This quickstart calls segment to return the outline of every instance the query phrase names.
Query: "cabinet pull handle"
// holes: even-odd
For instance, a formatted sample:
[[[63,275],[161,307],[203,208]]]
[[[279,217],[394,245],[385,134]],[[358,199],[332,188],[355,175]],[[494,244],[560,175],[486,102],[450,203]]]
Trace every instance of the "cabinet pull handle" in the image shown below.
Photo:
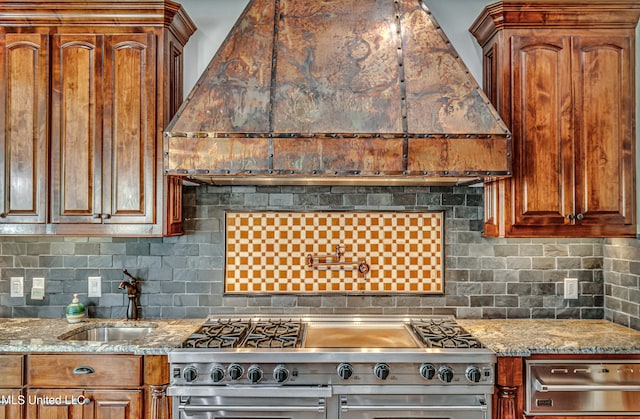
[[[74,367],[73,374],[78,375],[86,375],[95,373],[95,371],[92,367],[88,366],[80,366],[75,368]]]

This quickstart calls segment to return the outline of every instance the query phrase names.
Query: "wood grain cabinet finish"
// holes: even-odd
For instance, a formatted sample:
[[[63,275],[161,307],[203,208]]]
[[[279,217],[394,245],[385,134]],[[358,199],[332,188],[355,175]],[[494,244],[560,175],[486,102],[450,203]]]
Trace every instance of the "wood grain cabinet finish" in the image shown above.
[[[141,390],[91,390],[83,391],[71,388],[69,389],[30,389],[27,393],[27,418],[32,419],[96,419],[100,418],[119,419],[141,419],[143,410]]]
[[[121,419],[167,419],[171,417],[171,402],[166,392],[169,382],[169,363],[166,355],[149,355],[141,356],[126,354],[113,354],[58,353],[54,354],[27,354],[25,389],[22,394],[27,402],[24,406],[27,418],[32,419],[100,418]],[[21,407],[7,406],[6,418],[20,419]],[[17,381],[12,382],[13,386],[22,387],[22,363],[20,363],[19,386]],[[0,395],[21,390],[0,389]],[[12,359],[4,365],[16,365],[17,359]],[[0,365],[0,375],[9,370]]]
[[[0,419],[20,419],[24,417],[22,399],[23,401],[25,396],[23,391],[24,379],[23,355],[14,354],[5,354],[0,356]]]
[[[144,414],[144,398],[145,386],[143,374],[143,356],[127,355],[61,354],[30,354],[27,358],[27,382],[28,386],[26,410],[28,418],[92,418],[132,419],[151,418]]]
[[[575,2],[534,1],[523,3],[506,1],[487,6],[470,29],[484,49],[484,85],[488,95],[512,131],[514,140],[513,178],[487,184],[485,188],[485,235],[496,237],[634,237],[636,233],[635,206],[635,98],[634,71],[635,28],[640,12],[638,2],[590,0]]]
[[[52,159],[52,172],[55,186],[52,191],[52,223],[152,224],[154,220],[154,203],[155,108],[154,85],[155,75],[153,37],[149,34],[105,35],[91,35],[87,36],[56,34],[53,38]]]
[[[48,86],[50,77],[48,56],[49,46],[49,36],[37,33],[0,34],[0,194],[0,224],[19,224],[23,223],[42,224],[46,222],[47,196],[48,189],[46,176],[48,155],[47,111],[49,99]]]
[[[84,2],[69,0],[52,3],[28,0],[0,2],[0,171],[0,234],[40,234],[127,236],[157,236],[181,234],[181,214],[175,209],[181,206],[181,188],[175,188],[176,181],[163,175],[163,131],[182,100],[182,51],[195,27],[180,5],[169,0]]]

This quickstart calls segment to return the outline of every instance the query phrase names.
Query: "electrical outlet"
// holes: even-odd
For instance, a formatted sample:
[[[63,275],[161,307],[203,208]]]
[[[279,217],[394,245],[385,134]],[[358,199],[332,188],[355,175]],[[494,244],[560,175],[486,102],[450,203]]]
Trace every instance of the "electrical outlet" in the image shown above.
[[[10,280],[10,296],[13,297],[23,297],[24,295],[24,277],[11,277]]]
[[[101,297],[101,277],[97,276],[93,277],[88,277],[88,297]]]
[[[43,300],[45,296],[45,278],[41,277],[34,277],[33,280],[32,288],[31,293],[31,299],[34,300]]]
[[[578,299],[578,279],[576,278],[565,278],[564,281],[564,299]]]

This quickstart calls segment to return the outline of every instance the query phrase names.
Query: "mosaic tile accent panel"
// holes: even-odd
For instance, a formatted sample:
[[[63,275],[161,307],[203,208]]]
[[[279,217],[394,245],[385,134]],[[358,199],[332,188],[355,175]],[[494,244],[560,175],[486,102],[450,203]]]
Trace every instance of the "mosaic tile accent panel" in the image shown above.
[[[226,245],[225,292],[230,294],[239,293],[261,294],[338,293],[348,294],[389,293],[442,294],[444,289],[444,244],[443,229],[444,221],[442,212],[334,212],[266,212],[227,212],[225,229]],[[336,246],[340,246],[340,256],[336,257]]]

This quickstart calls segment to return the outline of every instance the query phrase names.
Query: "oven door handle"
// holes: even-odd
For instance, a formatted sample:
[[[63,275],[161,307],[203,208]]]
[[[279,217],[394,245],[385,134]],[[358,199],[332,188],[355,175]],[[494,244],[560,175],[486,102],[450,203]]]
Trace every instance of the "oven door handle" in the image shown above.
[[[247,386],[213,386],[175,387],[170,386],[168,390],[168,395],[173,396],[185,396],[208,397],[218,396],[223,397],[232,397],[241,394],[249,394],[253,397],[282,398],[326,398],[331,397],[332,393],[331,387],[303,387],[293,386],[289,387],[285,386],[275,387]]]
[[[203,406],[183,405],[179,405],[178,409],[188,415],[190,413],[197,413],[218,412],[222,411],[229,412],[313,412],[324,413],[326,410],[325,401],[321,399],[315,406],[265,406],[257,405],[249,406],[227,405],[209,405]]]
[[[463,405],[459,406],[453,405],[376,405],[349,405],[347,401],[343,400],[341,404],[341,412],[356,411],[423,411],[427,412],[432,411],[473,411],[488,412],[488,405]]]
[[[538,379],[536,379],[534,385],[536,391],[541,393],[548,392],[570,392],[593,391],[640,391],[640,385],[626,385],[622,384],[606,385],[591,384],[575,385],[562,385],[564,384],[551,385],[545,384]]]

